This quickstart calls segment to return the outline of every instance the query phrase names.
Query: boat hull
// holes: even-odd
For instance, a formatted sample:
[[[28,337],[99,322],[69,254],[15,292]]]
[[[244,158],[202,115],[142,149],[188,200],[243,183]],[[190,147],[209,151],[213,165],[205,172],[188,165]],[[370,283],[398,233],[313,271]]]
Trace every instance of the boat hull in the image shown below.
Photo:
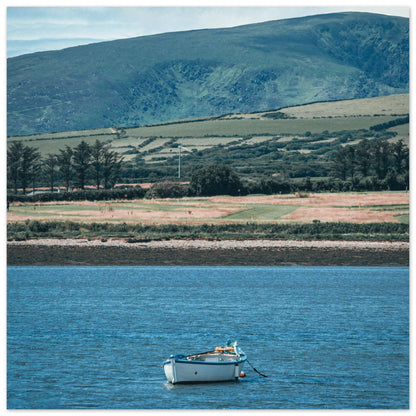
[[[212,362],[190,361],[171,356],[163,365],[167,381],[173,384],[180,383],[215,382],[237,380],[239,377],[243,368],[245,361],[244,357],[238,360],[225,362]]]

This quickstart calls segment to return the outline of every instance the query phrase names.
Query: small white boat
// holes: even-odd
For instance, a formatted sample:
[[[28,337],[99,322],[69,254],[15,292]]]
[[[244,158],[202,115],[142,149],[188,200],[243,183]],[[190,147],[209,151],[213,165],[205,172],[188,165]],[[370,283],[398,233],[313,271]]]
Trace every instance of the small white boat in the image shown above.
[[[244,352],[238,347],[235,341],[231,346],[228,342],[226,347],[217,347],[211,351],[184,356],[185,355],[172,355],[162,364],[168,381],[173,384],[180,383],[213,382],[238,380],[240,376],[243,376],[242,369],[247,358]]]

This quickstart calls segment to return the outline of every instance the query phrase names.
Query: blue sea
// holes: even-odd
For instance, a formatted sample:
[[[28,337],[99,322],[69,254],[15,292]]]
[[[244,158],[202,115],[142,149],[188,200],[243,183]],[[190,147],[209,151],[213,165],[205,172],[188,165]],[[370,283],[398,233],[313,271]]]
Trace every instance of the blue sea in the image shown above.
[[[9,409],[340,409],[401,409],[409,407],[409,268],[353,267],[9,267],[7,281],[7,404]],[[245,369],[246,377],[237,382],[177,385],[168,385],[161,364],[171,354],[184,354],[206,351],[229,340],[237,341],[248,357]],[[262,378],[252,367],[268,376]]]

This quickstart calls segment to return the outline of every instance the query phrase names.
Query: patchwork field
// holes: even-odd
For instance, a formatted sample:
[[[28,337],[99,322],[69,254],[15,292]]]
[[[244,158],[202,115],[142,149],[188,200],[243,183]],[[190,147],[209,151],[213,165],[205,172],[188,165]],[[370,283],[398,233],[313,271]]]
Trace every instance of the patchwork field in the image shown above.
[[[15,141],[22,141],[26,144],[38,148],[43,157],[50,153],[57,153],[66,146],[75,146],[84,141],[91,145],[97,140],[109,145],[129,160],[139,155],[143,156],[147,164],[162,160],[168,160],[178,155],[178,145],[185,147],[188,153],[204,150],[218,146],[232,146],[251,145],[265,141],[278,140],[283,143],[302,138],[306,131],[312,133],[350,131],[368,129],[374,125],[391,121],[398,117],[409,114],[409,94],[400,94],[383,97],[317,103],[261,112],[232,114],[228,115],[174,121],[147,126],[125,128],[121,136],[113,127],[107,128],[41,134],[26,136],[8,137],[8,143]],[[398,134],[395,139],[401,139],[407,144],[409,139],[409,125],[405,124],[399,128],[395,128]],[[290,118],[284,119],[270,117],[276,114],[283,114]]]
[[[222,196],[202,198],[196,198],[120,201],[28,203],[15,203],[10,206],[7,217],[8,222],[31,220],[46,221],[68,221],[84,223],[99,222],[103,223],[150,224],[210,224],[255,222],[264,223],[299,223],[330,222],[371,223],[387,222],[398,223],[409,223],[409,193],[401,192],[374,192],[372,193],[328,193],[277,195],[254,195],[242,197],[234,197]]]

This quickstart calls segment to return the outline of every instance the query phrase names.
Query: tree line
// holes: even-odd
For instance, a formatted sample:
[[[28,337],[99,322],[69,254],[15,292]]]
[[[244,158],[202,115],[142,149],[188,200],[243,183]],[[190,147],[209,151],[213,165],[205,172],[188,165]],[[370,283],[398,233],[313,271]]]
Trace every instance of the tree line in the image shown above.
[[[356,183],[365,181],[370,182],[384,182],[386,188],[391,189],[407,189],[409,185],[409,148],[400,140],[394,143],[382,140],[369,141],[368,139],[363,139],[358,144],[346,146],[339,149],[333,153],[333,157],[331,173],[333,177],[341,179],[343,181],[350,181]]]
[[[326,177],[316,178],[304,177],[302,181],[268,176],[260,180],[241,180],[232,168],[224,164],[211,164],[197,167],[192,174],[189,185],[183,185],[170,181],[158,181],[145,195],[149,198],[158,198],[190,196],[209,196],[222,194],[235,195],[244,195],[256,193],[270,194],[275,193],[335,191],[333,192],[354,191],[404,190],[409,188],[409,148],[400,140],[394,143],[382,139],[374,140],[363,139],[356,144],[340,147],[332,152],[331,162],[326,171]],[[73,148],[67,146],[56,154],[49,154],[42,159],[37,149],[18,142],[11,143],[7,152],[8,176],[9,186],[16,193],[21,187],[24,195],[30,185],[35,189],[36,182],[42,176],[43,183],[48,182],[52,194],[57,180],[64,184],[68,192],[74,185],[83,191],[87,184],[93,183],[97,190],[103,188],[107,190],[113,188],[119,178],[124,164],[122,156],[97,140],[92,146],[83,141]],[[144,190],[137,189],[134,195],[145,194]],[[55,197],[51,194],[50,198],[58,198],[55,193]],[[126,194],[126,198],[134,196]],[[93,198],[99,198],[94,193]],[[110,197],[114,194],[105,194]]]
[[[67,145],[56,154],[49,153],[46,157],[42,158],[37,148],[25,145],[21,142],[14,142],[7,147],[7,157],[8,187],[13,188],[15,195],[20,187],[24,195],[30,186],[34,190],[39,181],[47,182],[51,192],[53,192],[58,179],[65,184],[66,191],[70,191],[72,187],[77,187],[83,190],[88,183],[93,183],[98,190],[101,186],[105,189],[113,188],[119,177],[123,161],[123,157],[98,140],[93,145],[89,145],[85,141],[81,141],[77,146],[71,147]]]

